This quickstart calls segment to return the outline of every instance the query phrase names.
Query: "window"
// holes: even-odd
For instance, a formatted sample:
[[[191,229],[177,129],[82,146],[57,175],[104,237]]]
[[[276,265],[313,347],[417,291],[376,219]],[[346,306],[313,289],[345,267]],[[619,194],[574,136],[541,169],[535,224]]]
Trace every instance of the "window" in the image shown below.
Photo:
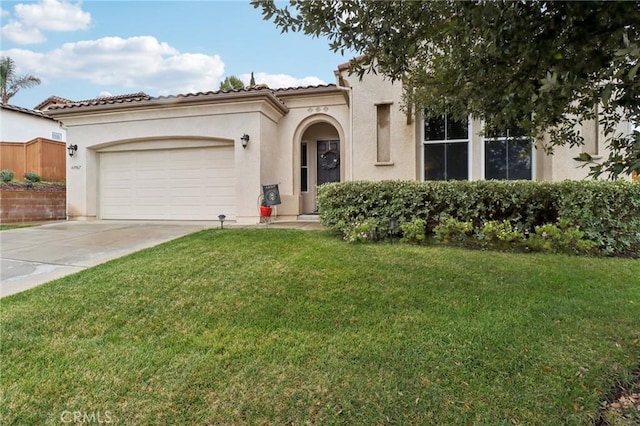
[[[456,121],[444,115],[424,121],[424,180],[467,180],[469,176],[469,125],[468,120],[462,121]]]
[[[390,108],[391,104],[376,104],[377,112],[377,163],[387,163],[391,161],[390,148],[391,143]]]
[[[301,155],[300,159],[301,165],[301,177],[300,175],[301,183],[301,192],[308,192],[308,162],[307,147],[307,143],[305,142],[301,144]]]
[[[532,180],[532,145],[530,140],[521,129],[516,128],[504,131],[491,131],[485,139],[485,179],[501,179],[512,180],[521,179]]]

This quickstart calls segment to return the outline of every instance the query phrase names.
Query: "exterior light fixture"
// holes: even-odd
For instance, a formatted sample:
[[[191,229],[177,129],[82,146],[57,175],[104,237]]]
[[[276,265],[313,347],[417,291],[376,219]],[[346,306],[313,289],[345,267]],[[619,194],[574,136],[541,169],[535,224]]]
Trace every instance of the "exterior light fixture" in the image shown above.
[[[217,215],[220,222],[220,229],[223,229],[224,225],[223,226],[225,218],[227,217],[223,214]]]
[[[241,138],[242,144],[243,149],[247,149],[246,148],[250,139],[249,135],[245,133]]]
[[[398,222],[397,218],[393,217],[389,217],[389,227],[388,231],[391,242],[393,243],[393,238],[396,233],[397,233],[398,229]]]
[[[73,144],[70,144],[67,148],[69,156],[72,158],[76,150],[78,149],[77,145]]]

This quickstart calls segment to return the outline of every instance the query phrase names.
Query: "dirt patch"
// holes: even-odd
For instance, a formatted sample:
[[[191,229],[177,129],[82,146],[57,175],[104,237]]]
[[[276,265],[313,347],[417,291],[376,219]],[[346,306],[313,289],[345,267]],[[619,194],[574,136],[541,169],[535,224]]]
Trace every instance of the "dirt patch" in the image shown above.
[[[636,376],[636,380],[628,386],[618,385],[612,398],[603,404],[602,409],[596,422],[596,426],[631,426],[640,425],[640,371]]]

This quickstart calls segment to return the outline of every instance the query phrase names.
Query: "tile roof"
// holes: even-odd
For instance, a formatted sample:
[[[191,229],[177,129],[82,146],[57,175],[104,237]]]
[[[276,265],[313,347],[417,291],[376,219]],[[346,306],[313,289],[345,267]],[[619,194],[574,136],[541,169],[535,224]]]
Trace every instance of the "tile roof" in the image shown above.
[[[42,102],[34,107],[34,110],[38,110],[41,111],[46,110],[46,107],[49,107],[58,104],[65,104],[72,103],[73,101],[63,98],[55,96],[50,96]]]
[[[327,84],[329,85],[305,86],[289,88],[271,89],[265,85],[261,85],[249,86],[241,89],[223,90],[203,92],[190,93],[152,97],[142,92],[126,95],[98,98],[81,101],[72,101],[68,103],[60,104],[51,106],[51,110],[58,110],[82,107],[144,102],[145,101],[179,101],[183,99],[189,99],[201,97],[219,97],[221,98],[235,95],[250,94],[263,92],[272,95],[274,100],[278,102],[284,106],[284,102],[278,98],[278,94],[287,94],[295,91],[296,93],[303,92],[313,93],[315,91],[335,88],[336,84]]]
[[[101,105],[121,103],[134,102],[152,99],[151,96],[143,92],[138,92],[136,93],[113,96],[108,96],[78,101],[73,101],[62,98],[52,97],[48,99],[55,98],[62,101],[55,104],[51,105],[49,109],[53,110],[76,107],[85,106]],[[44,101],[41,105],[48,101]]]
[[[29,109],[17,106],[5,104],[1,104],[0,108],[30,115],[55,121],[55,119],[40,111],[34,110]]]

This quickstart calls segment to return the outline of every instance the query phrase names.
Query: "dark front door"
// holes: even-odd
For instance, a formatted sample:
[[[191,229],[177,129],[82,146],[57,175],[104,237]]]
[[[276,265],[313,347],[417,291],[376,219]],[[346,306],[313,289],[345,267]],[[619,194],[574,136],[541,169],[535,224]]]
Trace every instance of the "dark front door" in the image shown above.
[[[340,147],[339,140],[330,140],[328,141],[317,141],[317,186],[331,182],[340,182]]]

